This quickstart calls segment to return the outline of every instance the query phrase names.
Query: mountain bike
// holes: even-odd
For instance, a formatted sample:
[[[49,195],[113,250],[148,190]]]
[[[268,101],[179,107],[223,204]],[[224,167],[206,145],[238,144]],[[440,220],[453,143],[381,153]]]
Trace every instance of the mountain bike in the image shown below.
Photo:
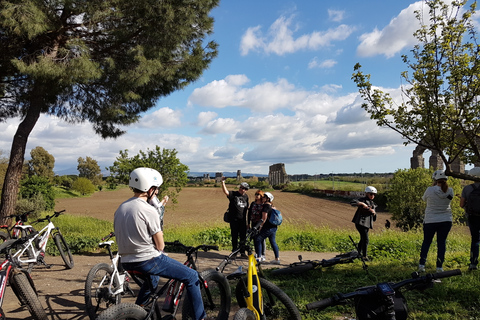
[[[149,284],[151,293],[148,298],[148,301],[142,306],[131,303],[121,303],[110,307],[99,314],[97,320],[127,319],[136,320],[159,320],[174,319],[180,305],[181,299],[185,290],[185,285],[179,281],[174,279],[168,279],[163,286],[158,285],[154,287],[150,277],[135,271],[129,271],[129,274],[135,275],[140,277]],[[208,319],[227,320],[230,312],[231,294],[228,282],[222,274],[214,270],[207,270],[198,273],[201,287],[201,292],[206,314]],[[174,246],[184,248],[187,258],[184,265],[197,271],[196,260],[198,251],[218,250],[218,246],[204,245],[200,245],[196,247],[186,246],[177,240],[173,242],[165,242],[165,246]],[[192,304],[187,296],[183,302],[182,311],[182,319],[193,319]],[[166,294],[163,304],[157,302],[163,294]],[[162,311],[169,314],[162,317]]]
[[[34,212],[34,210],[29,211],[20,214],[7,216],[7,218],[15,218],[15,223],[11,228],[7,225],[0,225],[0,229],[4,229],[6,231],[0,231],[0,243],[9,239],[14,239],[22,237],[35,231],[31,225],[27,225],[23,224],[28,221],[28,215]]]
[[[248,230],[246,240],[241,242],[238,248],[225,258],[216,269],[217,271],[224,272],[226,266],[234,260],[239,252],[248,252],[248,261],[247,272],[242,272],[242,265],[234,272],[226,277],[227,279],[236,281],[235,294],[240,310],[236,312],[234,319],[240,320],[249,319],[255,320],[278,319],[288,319],[290,320],[301,319],[300,313],[294,302],[280,288],[263,277],[261,267],[261,263],[257,262],[250,243],[258,229],[257,225],[255,228]]]
[[[315,260],[307,260],[303,261],[301,254],[298,257],[300,261],[292,263],[288,267],[274,270],[270,273],[273,275],[285,275],[298,274],[303,273],[309,270],[322,267],[328,267],[339,264],[353,263],[357,259],[361,260],[363,265],[363,269],[367,270],[368,268],[362,256],[358,253],[357,246],[351,236],[348,236],[356,249],[349,252],[337,255],[334,257],[329,259]]]
[[[0,253],[5,260],[0,265],[0,319],[4,320],[6,318],[2,308],[3,302],[5,295],[5,290],[8,284],[9,284],[21,304],[27,307],[34,319],[41,320],[47,320],[48,318],[46,313],[38,297],[36,289],[32,279],[27,271],[22,269],[15,259],[12,259],[11,251],[29,239],[32,235],[28,235],[24,238],[14,239],[8,239],[0,245]]]
[[[23,248],[17,251],[13,256],[13,258],[18,260],[19,265],[28,265],[27,269],[30,273],[35,265],[45,265],[48,269],[50,266],[45,263],[44,259],[47,243],[51,234],[62,258],[65,264],[66,268],[71,269],[74,265],[73,257],[66,241],[57,226],[56,228],[51,220],[62,214],[65,210],[55,212],[52,216],[48,215],[44,218],[39,219],[33,223],[38,223],[48,221],[47,225],[39,231],[32,232],[33,237],[29,237],[29,240],[23,244]]]
[[[94,265],[87,275],[85,286],[85,298],[86,312],[91,320],[95,320],[98,313],[113,305],[117,304],[121,302],[121,297],[127,293],[136,296],[130,286],[130,279],[133,279],[140,287],[143,283],[143,280],[131,276],[123,269],[118,252],[114,255],[111,249],[114,240],[109,240],[116,235],[112,232],[103,238],[99,245],[100,248],[106,248],[112,264],[102,263]]]
[[[385,282],[372,286],[360,288],[352,292],[343,294],[339,293],[332,297],[308,304],[306,305],[307,310],[311,310],[315,309],[322,310],[328,307],[346,303],[344,301],[353,299],[355,303],[355,309],[357,320],[375,319],[380,320],[407,320],[408,312],[406,301],[400,289],[406,285],[406,290],[424,290],[433,287],[435,282],[439,282],[438,279],[454,276],[461,275],[461,271],[457,269],[453,270],[420,276],[417,272],[412,273],[412,278],[395,283]]]

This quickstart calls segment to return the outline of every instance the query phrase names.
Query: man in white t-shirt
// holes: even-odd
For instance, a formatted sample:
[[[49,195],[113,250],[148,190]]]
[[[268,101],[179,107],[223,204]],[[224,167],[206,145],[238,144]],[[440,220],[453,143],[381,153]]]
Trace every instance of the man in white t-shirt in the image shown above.
[[[163,182],[163,178],[159,172],[150,168],[137,168],[131,172],[129,185],[133,190],[134,196],[121,204],[115,213],[114,220],[114,228],[123,268],[128,271],[135,271],[152,276],[159,276],[176,279],[184,283],[187,288],[187,294],[192,302],[195,315],[195,319],[205,319],[205,313],[200,290],[200,283],[197,271],[187,267],[163,253],[164,246],[164,240],[157,209],[150,204],[158,192],[159,188]],[[145,283],[139,292],[136,303],[141,305],[146,302],[149,292],[148,283]]]

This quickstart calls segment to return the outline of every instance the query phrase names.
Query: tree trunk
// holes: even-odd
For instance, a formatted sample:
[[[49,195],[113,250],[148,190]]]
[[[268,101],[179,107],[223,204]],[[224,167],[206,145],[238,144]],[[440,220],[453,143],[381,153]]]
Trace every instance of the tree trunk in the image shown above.
[[[17,201],[20,182],[24,161],[24,159],[28,138],[38,120],[41,113],[41,108],[40,101],[36,101],[31,104],[23,121],[19,125],[13,139],[9,162],[6,173],[3,186],[0,205],[0,224],[5,224],[8,216],[14,214],[15,207]]]

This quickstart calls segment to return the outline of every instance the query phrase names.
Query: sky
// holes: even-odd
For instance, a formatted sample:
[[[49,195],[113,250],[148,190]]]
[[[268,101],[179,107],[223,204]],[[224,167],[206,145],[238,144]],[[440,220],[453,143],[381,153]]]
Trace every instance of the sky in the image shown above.
[[[185,88],[157,101],[155,108],[144,114],[139,122],[126,128],[128,132],[119,138],[103,140],[95,134],[90,124],[69,124],[58,119],[42,115],[28,139],[26,159],[30,158],[30,149],[41,146],[55,157],[55,172],[76,169],[79,157],[96,159],[102,169],[112,165],[121,150],[127,149],[130,156],[156,147],[178,150],[178,159],[193,172],[237,172],[259,174],[268,174],[269,166],[276,163],[284,163],[287,174],[370,173],[392,172],[410,167],[410,159],[414,146],[404,146],[402,137],[388,128],[380,128],[361,107],[362,101],[355,84],[351,79],[354,65],[360,62],[364,73],[371,74],[371,83],[400,98],[401,72],[408,70],[400,56],[409,54],[416,42],[412,33],[420,26],[413,11],[427,9],[421,1],[345,0],[341,1],[319,0],[292,1],[286,0],[247,0],[237,1],[223,0],[212,12],[215,21],[213,34],[209,37],[219,44],[218,55],[199,79]],[[0,149],[7,156],[20,119],[13,119],[0,124]],[[430,154],[425,153],[426,164]]]

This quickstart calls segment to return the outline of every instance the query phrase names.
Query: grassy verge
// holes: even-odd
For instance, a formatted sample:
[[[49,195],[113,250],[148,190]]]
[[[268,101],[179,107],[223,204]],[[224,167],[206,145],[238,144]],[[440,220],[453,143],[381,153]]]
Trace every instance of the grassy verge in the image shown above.
[[[351,304],[332,308],[319,312],[305,310],[305,304],[331,296],[339,292],[350,292],[360,287],[373,285],[379,282],[396,282],[410,277],[411,272],[416,271],[423,234],[416,232],[403,232],[388,230],[384,232],[371,234],[369,251],[373,261],[368,262],[368,272],[364,271],[360,261],[348,264],[313,270],[302,275],[285,277],[275,277],[266,272],[268,278],[282,288],[295,302],[301,311],[303,319],[343,319],[354,318],[354,309]],[[480,319],[480,291],[479,280],[480,272],[466,272],[469,252],[469,235],[453,232],[448,237],[446,261],[443,267],[447,270],[459,268],[465,271],[463,275],[443,280],[432,288],[422,292],[408,291],[404,293],[410,310],[410,319]],[[352,232],[292,225],[282,225],[278,231],[277,238],[280,250],[289,250],[323,252],[346,252],[352,250],[352,245],[348,237],[350,234],[358,242],[357,232]],[[102,237],[113,231],[113,225],[109,222],[88,217],[79,217],[63,215],[53,221],[65,236],[74,254],[86,254],[96,252],[98,243]],[[223,249],[230,249],[230,232],[224,223],[207,229],[191,225],[187,225],[171,229],[166,227],[166,241],[180,240],[188,245],[209,244],[217,244]],[[434,272],[436,253],[436,245],[432,244],[427,265],[427,272]],[[50,250],[54,253],[53,241],[49,241]],[[43,225],[35,225],[38,231]]]

